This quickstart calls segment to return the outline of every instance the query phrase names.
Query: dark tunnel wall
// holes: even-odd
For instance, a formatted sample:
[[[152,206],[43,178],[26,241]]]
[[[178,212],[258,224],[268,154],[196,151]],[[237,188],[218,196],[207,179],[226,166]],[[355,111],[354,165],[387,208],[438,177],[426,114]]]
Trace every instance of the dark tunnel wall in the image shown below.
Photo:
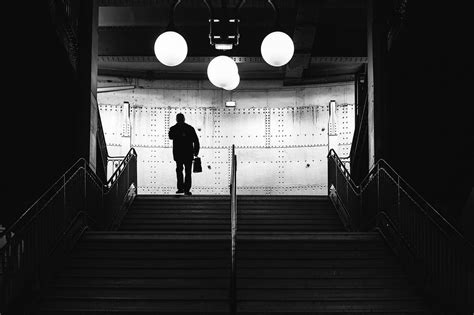
[[[472,91],[473,87],[472,72],[474,68],[472,60],[473,53],[468,47],[472,41],[472,27],[467,16],[467,8],[455,8],[433,3],[428,6],[412,1],[408,5],[405,25],[389,51],[387,57],[387,103],[387,129],[389,145],[385,147],[387,160],[431,203],[453,222],[467,231],[466,223],[474,230],[474,222],[465,222],[461,225],[462,210],[473,187],[474,165],[474,121]]]
[[[2,132],[4,141],[3,156],[2,210],[0,212],[0,224],[8,226],[60,176],[79,157],[78,148],[78,136],[76,132],[75,118],[78,110],[78,95],[76,78],[65,50],[57,35],[49,14],[48,1],[32,1],[27,4],[16,2],[9,2],[10,7],[3,11],[17,16],[16,23],[3,27],[6,36],[2,39],[5,45],[2,50],[7,55],[3,57],[8,67],[7,74],[7,88],[3,94],[9,98],[4,99]]]

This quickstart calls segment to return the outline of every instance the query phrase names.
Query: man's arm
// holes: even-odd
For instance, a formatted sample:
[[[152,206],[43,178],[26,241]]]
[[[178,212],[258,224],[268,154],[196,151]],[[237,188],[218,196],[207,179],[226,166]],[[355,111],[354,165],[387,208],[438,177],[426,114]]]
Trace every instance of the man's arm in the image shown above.
[[[194,155],[197,156],[198,156],[200,148],[200,145],[199,140],[196,133],[194,128],[192,129],[193,139]]]
[[[174,140],[175,137],[175,133],[173,128],[175,126],[172,126],[171,128],[170,126],[169,133],[169,139]]]

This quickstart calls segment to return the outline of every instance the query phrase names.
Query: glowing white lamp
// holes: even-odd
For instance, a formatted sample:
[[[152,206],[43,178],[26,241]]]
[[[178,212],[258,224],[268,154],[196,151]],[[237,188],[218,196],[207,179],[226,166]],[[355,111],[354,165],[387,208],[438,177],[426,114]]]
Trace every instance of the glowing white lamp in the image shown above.
[[[187,43],[183,36],[176,32],[172,31],[168,31],[159,35],[155,42],[154,47],[154,51],[157,58],[161,63],[167,66],[176,66],[182,63],[185,59],[187,55],[188,49]]]
[[[262,42],[261,47],[261,53],[263,58],[269,65],[277,67],[282,66],[288,63],[291,59],[294,53],[294,45],[292,39],[288,35],[284,33],[279,31],[275,31],[267,35]]]
[[[227,84],[222,87],[226,90],[233,90],[238,87],[238,86],[240,82],[240,77],[238,73],[233,74],[235,75],[230,76],[228,81]]]
[[[217,87],[224,88],[224,86],[229,86],[231,82],[233,77],[238,74],[238,69],[236,64],[234,60],[227,56],[222,55],[216,57],[212,59],[207,68],[207,74],[209,79],[211,83]]]

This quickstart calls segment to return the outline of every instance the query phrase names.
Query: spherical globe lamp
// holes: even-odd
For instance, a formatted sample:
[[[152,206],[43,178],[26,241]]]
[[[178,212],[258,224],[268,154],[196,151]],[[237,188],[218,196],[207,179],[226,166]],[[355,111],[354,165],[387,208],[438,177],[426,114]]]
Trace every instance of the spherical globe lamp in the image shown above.
[[[209,79],[211,83],[217,87],[224,88],[222,87],[230,85],[232,77],[238,74],[238,69],[236,63],[230,57],[221,55],[216,57],[212,59],[207,68],[207,74]]]
[[[176,66],[182,63],[185,59],[187,55],[188,49],[186,41],[183,36],[176,32],[172,31],[168,31],[159,35],[155,42],[154,47],[154,51],[157,58],[161,63],[167,66]]]
[[[294,45],[292,39],[288,35],[284,33],[279,31],[275,31],[267,35],[262,42],[261,47],[261,52],[262,56],[266,63],[270,65],[275,67],[279,67],[284,65],[288,63],[291,59],[294,53]]]
[[[238,86],[240,82],[240,77],[238,73],[236,73],[230,77],[227,84],[222,87],[226,90],[233,90],[238,87]]]

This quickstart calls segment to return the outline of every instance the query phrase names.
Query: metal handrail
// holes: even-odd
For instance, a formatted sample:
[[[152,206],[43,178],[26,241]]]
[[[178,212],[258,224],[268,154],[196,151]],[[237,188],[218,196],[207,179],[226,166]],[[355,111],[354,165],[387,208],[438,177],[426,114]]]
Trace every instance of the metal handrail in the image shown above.
[[[114,172],[110,177],[106,184],[107,187],[110,188],[113,186],[122,172],[125,166],[130,160],[133,156],[137,156],[136,150],[132,147]]]
[[[345,166],[345,164],[341,160],[345,158],[340,158],[337,154],[334,149],[330,149],[328,156],[329,157],[335,156],[335,160],[341,169],[341,170],[351,186],[356,190],[360,190],[360,186],[355,183],[350,176],[350,173]]]
[[[79,168],[83,167],[85,168],[87,163],[84,158],[80,158],[79,160],[75,162],[72,166],[61,175],[58,180],[54,183],[29,207],[21,214],[19,218],[0,234],[0,237],[6,236],[8,240],[8,238],[18,225],[28,217],[39,203],[46,198],[49,194],[53,193],[54,187],[60,183],[61,181],[65,182],[65,179],[68,174],[72,172],[75,173]],[[62,188],[63,186],[59,187]]]
[[[237,181],[236,177],[237,167],[237,158],[235,152],[235,145],[232,145],[231,177],[230,185],[231,207],[230,212],[231,210],[231,264],[230,287],[230,314],[236,314],[237,305],[236,300],[236,272],[237,268],[236,263],[236,244],[237,222]]]
[[[451,230],[462,242],[470,245],[474,249],[473,244],[459,232],[459,230],[455,227],[427,201],[401,176],[393,169],[387,161],[383,159],[379,159],[375,168],[378,168],[378,171],[384,170],[390,172],[392,176],[397,178],[398,185],[402,184],[406,188],[400,188],[407,192],[412,198],[416,198],[421,202],[417,202],[420,207],[420,210],[424,212],[435,224],[440,225],[436,222],[442,222],[441,224],[445,226],[445,230]],[[367,177],[366,181],[370,180]]]
[[[348,209],[351,225],[356,225],[358,229],[377,228],[381,233],[412,275],[427,294],[442,302],[450,307],[459,308],[463,310],[474,309],[474,245],[466,238],[390,166],[386,160],[380,159],[369,171],[359,185],[355,185],[350,174],[346,169],[335,152],[331,150],[328,155],[328,185],[331,199],[339,206],[344,209]],[[353,191],[349,191],[347,187],[351,187]]]
[[[6,229],[0,233],[0,237],[6,236],[7,240],[11,236],[12,232],[28,217],[34,215],[32,212],[38,204],[51,194],[54,194],[55,188],[62,180],[63,184],[58,188],[56,190],[63,188],[68,176],[66,176],[72,172],[74,174],[79,168],[84,168],[88,175],[92,176],[97,183],[105,188],[110,189],[117,180],[119,176],[123,170],[123,166],[130,160],[131,156],[136,156],[136,150],[133,148],[131,148],[120,164],[116,171],[114,172],[105,185],[102,182],[95,172],[93,172],[88,162],[83,158],[81,158],[77,161],[67,170],[60,176],[58,180],[49,187],[47,191],[42,194],[28,209],[24,211],[20,217],[12,224]]]
[[[0,313],[16,297],[22,292],[26,284],[33,281],[36,287],[40,287],[51,274],[58,260],[50,255],[59,256],[64,256],[66,252],[77,239],[77,232],[81,233],[91,220],[96,222],[98,226],[106,226],[116,218],[123,205],[128,202],[129,192],[137,186],[136,169],[136,151],[132,148],[105,186],[99,178],[84,159],[80,159],[70,168],[6,230],[2,234],[6,241],[0,249]],[[60,250],[56,250],[59,244],[63,244]],[[82,218],[86,220],[77,221]]]
[[[111,171],[112,173],[113,174],[118,167],[119,165],[116,164],[116,162],[121,162],[126,157],[125,155],[121,156],[113,156],[107,155],[106,167],[105,168],[108,175],[109,169],[109,163],[112,163]]]
[[[369,183],[374,180],[376,175],[382,170],[388,171],[394,175],[391,177],[397,177],[397,182],[404,185],[408,189],[407,193],[413,198],[418,198],[421,202],[418,203],[421,209],[434,223],[438,221],[445,225],[447,229],[451,230],[458,238],[469,244],[474,248],[473,244],[467,239],[444,217],[406,181],[385,159],[379,159],[370,169],[367,175],[363,179],[359,185],[355,184],[350,175],[350,174],[333,148],[329,152],[328,157],[332,157],[338,164],[341,169],[342,174],[344,175],[354,189],[358,191],[359,195],[363,192]],[[426,212],[427,208],[430,213]]]
[[[107,158],[109,160],[121,160],[125,158],[126,156],[127,155],[121,156],[112,156],[108,155]]]

